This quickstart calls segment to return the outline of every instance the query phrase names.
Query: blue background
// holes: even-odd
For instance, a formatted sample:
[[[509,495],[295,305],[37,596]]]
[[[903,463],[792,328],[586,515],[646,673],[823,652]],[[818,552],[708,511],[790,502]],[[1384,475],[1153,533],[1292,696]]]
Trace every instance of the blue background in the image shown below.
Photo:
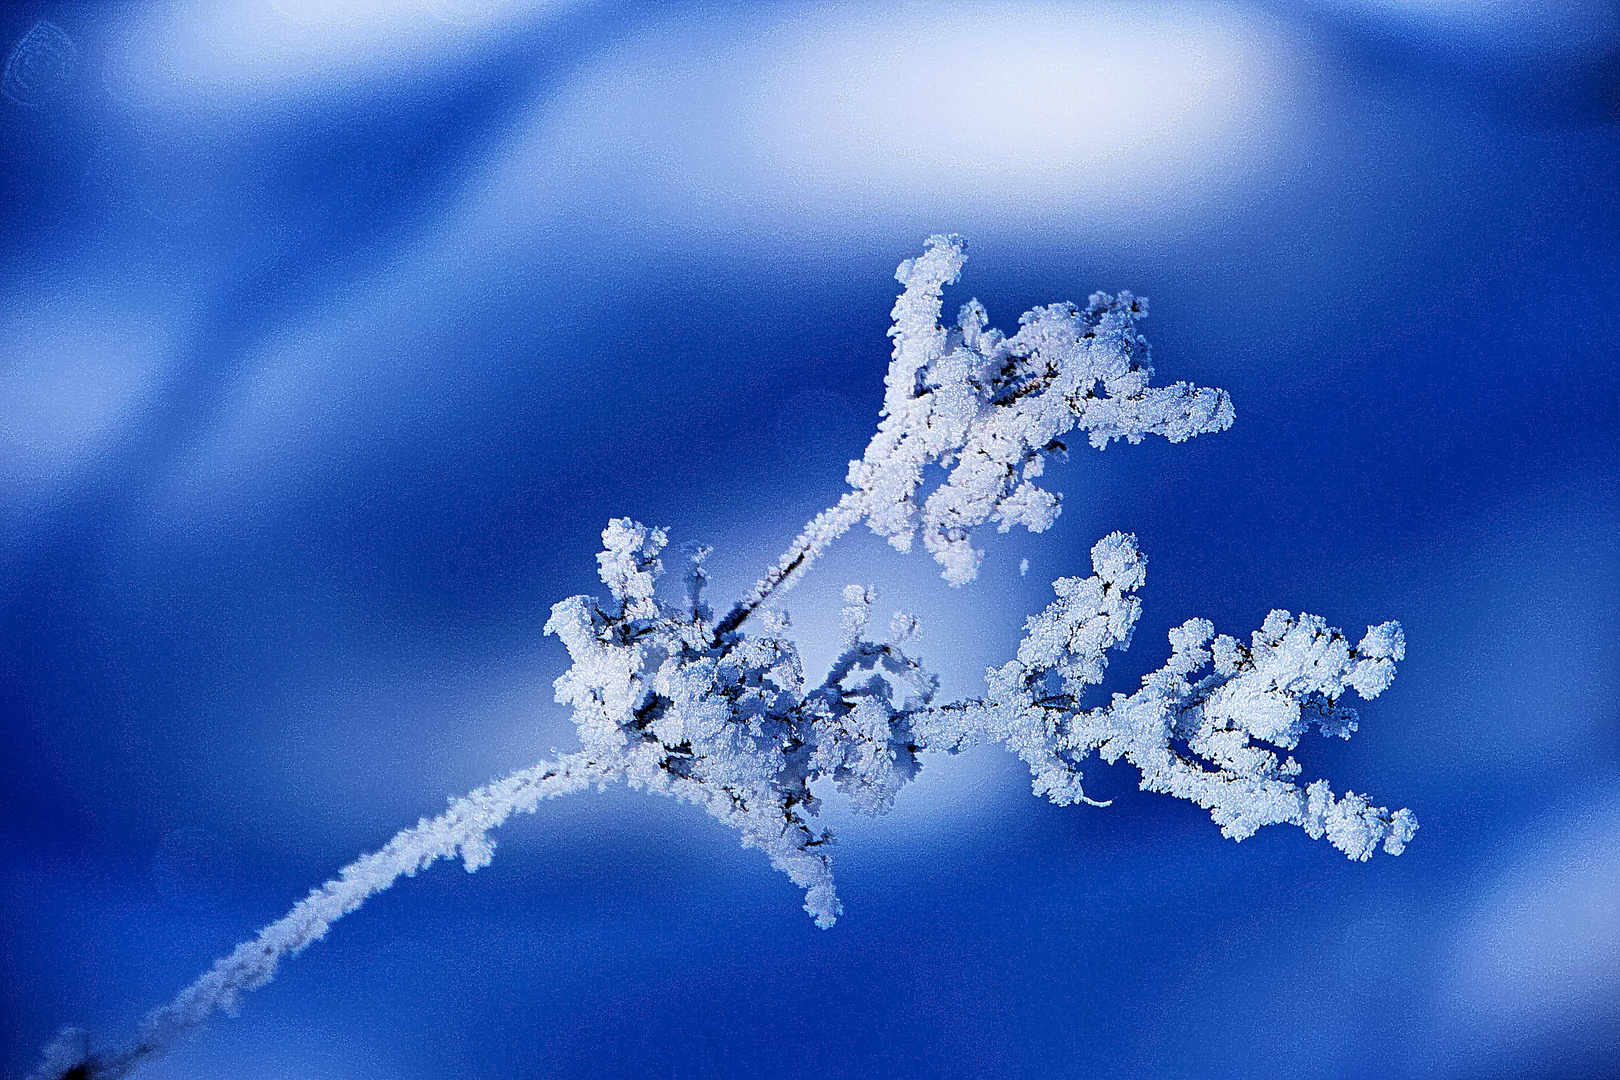
[[[929,561],[851,533],[786,600],[812,672],[832,656],[840,587],[859,580],[924,619],[920,650],[952,695],[971,695],[1100,535],[1134,530],[1150,563],[1143,620],[1105,689],[1128,688],[1166,656],[1165,630],[1198,615],[1241,637],[1275,606],[1318,613],[1351,632],[1392,617],[1406,627],[1409,656],[1352,741],[1302,743],[1306,773],[1415,811],[1422,827],[1404,856],[1358,864],[1284,826],[1233,845],[1195,806],[1138,792],[1125,769],[1087,772],[1108,809],[1054,807],[1031,796],[1023,766],[997,747],[930,759],[886,820],[828,807],[845,918],[819,932],[788,881],[697,809],[619,789],[570,797],[507,825],[486,871],[441,865],[373,900],[197,1040],[142,1072],[149,1077],[1468,1077],[1620,1077],[1620,14],[1605,4],[1378,2],[1170,5],[310,3],[5,4],[6,51],[45,18],[72,44],[71,63],[38,63],[0,107],[0,1073],[22,1077],[55,1027],[76,1021],[111,1041],[338,867],[455,795],[575,742],[550,686],[567,656],[540,632],[553,601],[590,590],[605,519],[627,514],[712,545],[716,600],[737,596],[841,486],[881,403],[894,265],[936,230],[966,233],[970,259],[947,309],[976,294],[1004,329],[1027,307],[1125,287],[1149,297],[1158,378],[1227,388],[1239,419],[1223,434],[1082,453],[1047,474],[1066,511],[1048,534],[992,536],[980,581],[948,590]],[[1099,66],[1144,78],[1032,124],[1018,95],[1065,94],[1072,70],[1016,50],[1094,35]],[[917,42],[934,75],[887,84],[840,113],[837,58]],[[1175,99],[1134,134],[1113,93]],[[1190,91],[1154,83],[1180,56],[1207,66]],[[829,31],[844,51],[800,48]]]

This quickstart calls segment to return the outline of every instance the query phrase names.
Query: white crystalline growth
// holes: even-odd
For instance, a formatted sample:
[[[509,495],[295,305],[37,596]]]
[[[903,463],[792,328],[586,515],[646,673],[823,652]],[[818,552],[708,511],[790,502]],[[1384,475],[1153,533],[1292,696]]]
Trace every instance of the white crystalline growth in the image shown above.
[[[959,238],[935,236],[922,256],[902,263],[884,417],[862,460],[850,463],[850,491],[810,524],[750,593],[717,620],[704,598],[706,547],[689,547],[681,601],[659,598],[667,533],[624,518],[609,522],[597,560],[610,600],[578,595],[555,604],[545,627],[567,647],[572,666],[554,682],[558,700],[572,705],[582,749],[474,791],[345,868],[147,1018],[132,1045],[95,1052],[83,1032],[66,1028],[48,1048],[35,1080],[124,1077],[269,980],[279,966],[376,893],[442,859],[459,858],[473,872],[493,857],[492,829],[549,798],[616,781],[702,805],[805,890],[805,909],[825,928],[842,913],[829,858],[832,836],[813,825],[819,805],[810,785],[826,778],[861,812],[883,814],[920,769],[923,750],[954,752],[981,741],[1003,742],[1031,767],[1035,791],[1061,803],[1086,802],[1081,765],[1091,754],[1136,765],[1144,789],[1172,794],[1207,808],[1226,836],[1241,840],[1266,823],[1291,823],[1363,861],[1379,846],[1398,855],[1418,827],[1409,810],[1388,811],[1351,792],[1336,798],[1324,780],[1299,788],[1293,751],[1310,725],[1348,739],[1356,714],[1339,702],[1348,689],[1369,700],[1388,687],[1405,646],[1397,623],[1372,627],[1356,646],[1318,617],[1274,610],[1247,646],[1195,618],[1170,631],[1171,657],[1133,693],[1090,707],[1084,696],[1103,679],[1110,651],[1130,646],[1147,568],[1133,537],[1116,531],[1093,546],[1091,576],[1058,578],[1055,602],[1031,619],[1015,657],[990,673],[984,698],[936,705],[937,682],[908,651],[918,621],[897,611],[884,643],[867,639],[874,589],[848,587],[841,653],[819,685],[808,686],[786,614],[760,608],[804,573],[826,546],[862,519],[904,552],[918,531],[953,585],[971,580],[980,561],[969,534],[986,521],[1045,529],[1059,510],[1058,498],[1033,484],[1068,432],[1080,427],[1096,447],[1157,433],[1174,442],[1229,426],[1234,415],[1226,392],[1183,384],[1151,388],[1147,344],[1135,328],[1146,304],[1125,293],[1032,310],[1012,339],[986,328],[984,309],[970,301],[949,333],[938,326],[941,293],[965,258]],[[919,505],[925,469],[937,463],[948,475]]]
[[[1357,646],[1316,616],[1273,611],[1246,648],[1202,619],[1189,620],[1169,633],[1173,655],[1131,695],[1115,694],[1108,705],[1087,709],[1080,702],[1086,688],[1101,682],[1109,649],[1127,649],[1140,607],[1134,593],[1145,581],[1145,564],[1133,537],[1116,532],[1094,546],[1092,577],[1058,579],[1056,601],[1030,621],[1016,658],[989,674],[990,692],[985,699],[915,712],[905,718],[919,745],[954,750],[986,738],[1005,743],[1031,765],[1035,791],[1061,803],[1085,801],[1080,763],[1094,751],[1110,764],[1123,757],[1142,772],[1141,788],[1185,798],[1210,811],[1225,836],[1241,841],[1265,824],[1290,823],[1329,841],[1353,859],[1366,860],[1380,843],[1389,854],[1400,854],[1418,826],[1410,811],[1376,807],[1351,791],[1336,800],[1325,780],[1302,789],[1292,781],[1302,768],[1292,756],[1280,761],[1275,750],[1292,751],[1309,725],[1346,739],[1356,728],[1356,713],[1338,702],[1347,688],[1370,700],[1387,687],[1404,652],[1404,637],[1396,622],[1370,628]]]
[[[1146,434],[1160,434],[1174,442],[1230,427],[1235,415],[1226,391],[1179,383],[1153,388],[1149,346],[1136,325],[1147,313],[1146,301],[1128,294],[1093,293],[1084,307],[1063,303],[1033,309],[1020,318],[1021,329],[1010,338],[987,326],[987,311],[974,299],[961,308],[954,331],[939,327],[943,287],[956,281],[966,257],[959,236],[931,236],[924,255],[902,262],[895,275],[906,287],[892,311],[894,344],[881,425],[860,461],[850,463],[849,483],[862,497],[868,526],[905,552],[918,531],[951,585],[974,579],[982,555],[969,543],[970,530],[990,520],[1004,532],[1017,523],[1037,533],[1049,527],[1060,511],[1060,497],[1037,486],[1048,454],[1065,452],[1067,433],[1079,427],[1098,450],[1119,438],[1138,444]],[[926,464],[946,466],[948,478],[917,505]]]
[[[1127,293],[1094,293],[1084,307],[1061,302],[1025,312],[1013,337],[987,327],[988,315],[977,299],[962,305],[953,331],[940,326],[943,288],[956,281],[967,257],[960,236],[933,235],[920,256],[901,262],[894,276],[905,286],[891,313],[894,344],[880,423],[861,459],[851,462],[846,476],[852,490],[810,522],[777,563],[719,626],[731,631],[776,590],[792,584],[832,542],[860,520],[905,553],[919,532],[949,584],[959,586],[975,579],[983,554],[970,543],[973,529],[992,521],[1005,533],[1016,523],[1038,533],[1051,526],[1061,509],[1061,496],[1036,485],[1049,456],[1067,454],[1069,432],[1082,429],[1098,450],[1119,438],[1135,444],[1151,433],[1176,442],[1231,426],[1235,413],[1226,391],[1183,383],[1153,388],[1149,345],[1136,326],[1147,314],[1147,301]],[[948,471],[945,480],[924,496],[926,470],[936,464]]]
[[[859,810],[882,814],[920,767],[919,751],[954,751],[985,740],[1005,743],[1031,766],[1035,791],[1061,803],[1086,802],[1081,763],[1094,752],[1110,763],[1123,757],[1142,772],[1142,788],[1185,798],[1209,810],[1226,836],[1240,841],[1267,823],[1292,823],[1364,861],[1378,845],[1398,855],[1417,828],[1411,812],[1377,807],[1352,792],[1336,799],[1324,780],[1298,787],[1299,762],[1276,751],[1292,751],[1310,725],[1348,739],[1357,716],[1339,700],[1351,688],[1369,700],[1390,684],[1405,641],[1395,622],[1372,627],[1356,646],[1318,617],[1273,611],[1247,647],[1196,618],[1171,631],[1172,657],[1134,693],[1090,709],[1082,702],[1087,689],[1103,681],[1109,651],[1130,646],[1147,567],[1133,536],[1115,532],[1093,546],[1093,576],[1056,581],[1057,600],[1029,620],[1015,659],[990,672],[985,698],[935,706],[936,681],[902,647],[916,631],[916,620],[897,612],[886,644],[865,639],[873,592],[857,585],[845,590],[845,649],[819,687],[806,690],[797,650],[782,619],[753,636],[738,630],[721,633],[689,603],[677,609],[628,589],[603,556],[612,603],[579,596],[558,604],[546,629],[561,636],[575,664],[557,683],[559,699],[572,704],[588,757],[630,784],[701,804],[807,890],[806,908],[824,928],[842,911],[831,878],[827,834],[811,827],[818,804],[809,787],[820,777],[832,778]],[[603,533],[610,547],[631,535],[640,546],[622,554],[657,577],[663,533],[623,519]]]

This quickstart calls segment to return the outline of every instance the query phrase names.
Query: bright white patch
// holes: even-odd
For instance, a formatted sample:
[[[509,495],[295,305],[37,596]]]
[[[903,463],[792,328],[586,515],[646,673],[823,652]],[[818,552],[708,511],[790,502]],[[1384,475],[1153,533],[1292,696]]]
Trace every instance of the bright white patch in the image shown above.
[[[30,511],[71,486],[86,465],[109,446],[160,372],[167,340],[156,319],[132,308],[105,288],[46,295],[11,295],[0,308],[0,441],[0,509]]]
[[[626,198],[663,220],[699,219],[730,228],[864,218],[1029,219],[1032,214],[1110,224],[1159,218],[1273,174],[1294,123],[1302,84],[1295,45],[1273,25],[1215,5],[948,3],[900,7],[863,5],[771,16],[770,21],[665,30],[626,44],[561,95],[552,129],[512,181],[532,199],[540,181],[573,170],[575,183],[604,201]]]
[[[1268,99],[1268,61],[1246,28],[1218,9],[1152,9],[1095,4],[1065,9],[1011,5],[994,8],[960,8],[890,34],[891,20],[871,16],[803,37],[766,82],[759,108],[745,111],[754,137],[786,170],[786,177],[807,187],[927,189],[970,196],[999,188],[1064,204],[1104,190],[1118,198],[1133,182],[1159,186],[1144,173],[1161,166],[1182,174],[1208,169],[1215,157],[1248,140],[1277,104]]]
[[[234,103],[243,95],[280,94],[334,89],[357,79],[397,76],[403,69],[450,62],[468,48],[538,12],[562,6],[567,0],[176,0],[158,0],[134,10],[121,29],[106,66],[105,82],[112,95],[134,105],[152,105],[221,99]]]
[[[1505,845],[1526,854],[1480,898],[1457,941],[1455,966],[1446,983],[1453,991],[1452,1015],[1441,1022],[1469,1052],[1493,1057],[1544,1054],[1553,1046],[1572,1054],[1596,1049],[1581,1045],[1582,1033],[1590,1041],[1594,1023],[1601,1020],[1610,1038],[1614,1031],[1613,1004],[1620,994],[1620,788],[1549,823],[1544,834]]]

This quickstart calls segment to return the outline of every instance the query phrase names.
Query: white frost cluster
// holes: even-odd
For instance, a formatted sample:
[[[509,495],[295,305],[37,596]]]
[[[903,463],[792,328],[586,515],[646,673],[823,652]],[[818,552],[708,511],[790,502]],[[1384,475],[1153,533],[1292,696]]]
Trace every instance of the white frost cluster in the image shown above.
[[[1265,824],[1291,823],[1328,840],[1354,859],[1366,860],[1381,842],[1388,853],[1399,854],[1418,827],[1411,811],[1375,807],[1351,791],[1336,800],[1325,780],[1301,789],[1292,780],[1302,769],[1292,756],[1280,761],[1272,748],[1291,752],[1310,724],[1347,739],[1356,728],[1356,714],[1338,701],[1347,688],[1370,700],[1387,687],[1404,652],[1404,637],[1394,621],[1371,628],[1356,646],[1318,617],[1273,610],[1247,647],[1197,618],[1170,631],[1171,658],[1131,695],[1114,694],[1109,705],[1087,709],[1081,704],[1084,690],[1102,680],[1109,649],[1127,649],[1140,608],[1135,592],[1145,581],[1145,563],[1132,536],[1115,532],[1092,548],[1094,576],[1056,581],[1057,601],[1030,620],[1016,659],[990,672],[987,698],[926,710],[906,718],[920,745],[951,750],[988,738],[1008,744],[1031,766],[1035,791],[1061,804],[1085,801],[1080,763],[1094,751],[1111,764],[1122,757],[1142,771],[1141,788],[1185,798],[1209,810],[1225,836],[1241,841]]]
[[[574,664],[556,683],[558,701],[572,704],[585,755],[633,785],[696,803],[741,832],[744,845],[759,848],[807,893],[806,908],[821,926],[831,926],[840,912],[825,847],[831,836],[809,824],[819,805],[809,786],[817,777],[830,777],[859,808],[881,813],[919,768],[901,704],[931,702],[936,683],[898,644],[914,630],[912,619],[897,614],[888,644],[864,640],[872,591],[855,585],[846,590],[845,648],[822,683],[807,689],[797,647],[783,635],[785,620],[754,636],[734,630],[720,637],[698,603],[666,605],[653,598],[651,584],[661,572],[665,533],[620,518],[602,534],[610,549],[599,557],[612,602],[579,595],[556,604],[545,630],[562,638]],[[620,572],[630,564],[648,575],[645,591],[631,591],[644,579]]]
[[[667,533],[624,518],[609,522],[597,560],[609,600],[577,595],[555,605],[545,630],[563,640],[573,664],[555,683],[558,700],[571,705],[583,748],[473,792],[349,866],[147,1018],[134,1044],[98,1054],[75,1028],[58,1035],[35,1077],[54,1080],[122,1077],[273,977],[280,960],[303,949],[374,894],[442,858],[459,857],[472,872],[493,856],[492,829],[544,799],[617,780],[702,805],[806,891],[805,909],[825,928],[842,913],[829,863],[830,834],[813,826],[819,803],[810,785],[827,778],[861,811],[881,815],[920,769],[923,750],[954,752],[987,739],[1004,743],[1031,767],[1035,791],[1061,803],[1086,802],[1080,764],[1092,754],[1138,767],[1143,789],[1177,795],[1208,809],[1226,836],[1242,840],[1264,824],[1288,822],[1364,861],[1378,845],[1398,855],[1418,827],[1410,811],[1379,808],[1352,792],[1336,798],[1324,780],[1299,788],[1293,751],[1309,725],[1348,739],[1357,719],[1339,700],[1348,689],[1369,700],[1389,685],[1405,645],[1397,623],[1372,627],[1356,646],[1318,617],[1274,610],[1247,646],[1195,618],[1170,632],[1171,657],[1133,693],[1090,708],[1083,699],[1103,679],[1109,651],[1130,646],[1146,567],[1133,536],[1115,532],[1092,548],[1093,576],[1056,580],[1057,600],[1029,621],[1015,658],[990,672],[984,698],[936,705],[937,680],[906,652],[918,622],[897,611],[881,644],[867,637],[875,591],[862,585],[846,588],[843,650],[822,682],[809,686],[784,613],[759,611],[842,533],[862,520],[904,552],[918,532],[952,585],[973,579],[980,559],[970,532],[987,521],[1044,530],[1059,511],[1059,497],[1033,484],[1069,432],[1080,427],[1095,447],[1156,432],[1175,442],[1230,426],[1234,415],[1226,392],[1184,384],[1151,388],[1147,343],[1136,329],[1146,304],[1126,293],[1031,310],[1013,338],[986,328],[984,308],[970,301],[948,333],[938,325],[942,287],[955,280],[965,258],[960,238],[936,236],[896,273],[905,288],[894,309],[894,349],[882,422],[861,460],[850,463],[850,492],[814,520],[751,592],[718,620],[703,598],[705,546],[687,548],[684,595],[675,603],[658,595]],[[922,497],[925,469],[942,465],[946,477]]]
[[[1149,346],[1136,325],[1146,314],[1146,301],[1122,291],[1117,297],[1095,292],[1084,307],[1063,303],[1037,308],[1022,315],[1019,332],[1010,338],[987,326],[986,309],[974,299],[961,308],[954,331],[939,327],[942,287],[955,282],[966,257],[960,237],[935,235],[922,256],[902,262],[895,275],[906,287],[892,311],[894,345],[881,424],[860,462],[852,462],[847,480],[861,496],[868,526],[905,552],[918,531],[950,584],[961,585],[975,578],[982,554],[969,543],[970,530],[991,520],[1004,532],[1017,523],[1037,533],[1050,526],[1060,511],[1060,497],[1037,486],[1048,454],[1065,452],[1064,437],[1076,427],[1089,433],[1090,444],[1099,449],[1120,438],[1136,444],[1147,434],[1161,434],[1173,442],[1230,427],[1235,415],[1226,391],[1181,383],[1153,388]],[[936,463],[948,469],[948,478],[917,505],[925,466]]]
[[[942,289],[955,282],[965,261],[965,243],[959,236],[933,235],[921,256],[903,261],[894,275],[905,287],[892,310],[894,346],[879,427],[860,460],[851,461],[847,478],[852,490],[814,520],[720,628],[731,631],[779,587],[791,584],[830,543],[862,519],[901,552],[909,551],[918,532],[952,586],[975,579],[983,553],[971,546],[971,530],[991,520],[1004,533],[1017,523],[1039,533],[1050,526],[1061,510],[1061,496],[1037,486],[1048,456],[1067,453],[1066,435],[1079,427],[1098,450],[1121,437],[1133,444],[1154,433],[1176,442],[1231,426],[1235,414],[1226,391],[1180,383],[1153,388],[1149,345],[1136,326],[1148,314],[1145,298],[1094,293],[1084,308],[1063,302],[1025,312],[1013,337],[987,327],[987,312],[976,299],[961,307],[954,331],[941,328]],[[947,478],[918,503],[926,469],[933,464],[947,469]]]
[[[784,620],[753,634],[717,629],[692,603],[667,606],[653,596],[665,535],[623,518],[604,531],[603,573],[612,602],[578,595],[556,605],[546,631],[562,637],[574,664],[557,682],[558,700],[572,704],[588,761],[633,785],[702,805],[806,890],[806,910],[825,928],[841,913],[828,858],[829,835],[810,824],[819,806],[810,785],[829,777],[860,811],[883,813],[920,767],[919,751],[955,751],[985,740],[1004,742],[1030,765],[1036,791],[1061,804],[1085,801],[1080,763],[1094,752],[1110,763],[1122,757],[1142,771],[1141,787],[1185,798],[1209,810],[1225,835],[1239,841],[1266,824],[1290,822],[1364,861],[1378,845],[1398,855],[1417,827],[1411,811],[1375,807],[1353,792],[1336,799],[1324,780],[1299,788],[1300,763],[1275,751],[1292,751],[1309,725],[1348,739],[1357,716],[1339,701],[1349,688],[1368,700],[1388,686],[1405,645],[1397,623],[1371,627],[1357,646],[1316,616],[1273,611],[1247,647],[1197,618],[1171,631],[1172,657],[1131,695],[1115,694],[1108,705],[1086,708],[1085,691],[1103,680],[1109,650],[1128,648],[1139,613],[1146,566],[1133,536],[1115,532],[1094,545],[1092,577],[1058,579],[1056,601],[1028,621],[1016,658],[989,672],[985,698],[935,706],[936,681],[901,647],[916,631],[916,620],[897,612],[885,643],[865,639],[873,590],[857,585],[845,589],[844,649],[821,684],[809,689]],[[617,573],[632,564],[647,578]]]

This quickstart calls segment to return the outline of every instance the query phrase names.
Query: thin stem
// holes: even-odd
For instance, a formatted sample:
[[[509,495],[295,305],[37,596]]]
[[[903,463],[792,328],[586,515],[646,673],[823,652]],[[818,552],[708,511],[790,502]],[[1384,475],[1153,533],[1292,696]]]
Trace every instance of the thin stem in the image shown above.
[[[443,858],[461,857],[470,873],[488,862],[494,846],[487,833],[517,812],[532,812],[540,801],[613,780],[618,770],[574,753],[553,762],[542,762],[452,801],[445,813],[396,834],[383,848],[359,858],[300,901],[282,918],[240,945],[166,1005],[147,1015],[135,1044],[95,1058],[83,1074],[101,1080],[118,1080],[148,1058],[161,1056],[221,1010],[234,1014],[241,994],[262,986],[274,976],[280,961],[323,937],[337,919],[359,908],[368,898]]]
[[[717,644],[728,634],[734,631],[776,592],[791,587],[827,547],[865,517],[867,511],[866,496],[863,492],[846,492],[836,505],[816,515],[777,562],[715,627],[713,638]]]

